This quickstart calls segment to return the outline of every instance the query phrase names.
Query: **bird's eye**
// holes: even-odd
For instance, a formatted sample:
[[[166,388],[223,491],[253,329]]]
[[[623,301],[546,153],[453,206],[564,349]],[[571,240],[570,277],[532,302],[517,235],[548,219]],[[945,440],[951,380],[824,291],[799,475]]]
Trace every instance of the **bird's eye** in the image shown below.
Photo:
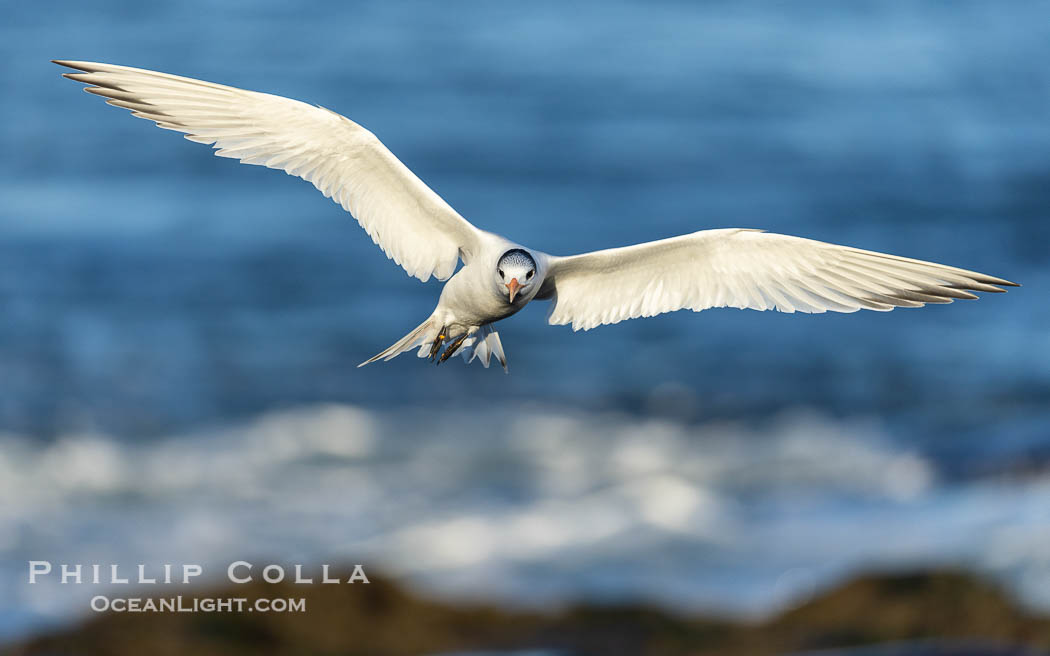
[[[502,269],[498,269],[498,272],[501,277],[502,278],[506,276],[504,276],[504,272]]]
[[[530,270],[527,274],[526,278],[527,280],[531,280],[535,272],[535,270]]]

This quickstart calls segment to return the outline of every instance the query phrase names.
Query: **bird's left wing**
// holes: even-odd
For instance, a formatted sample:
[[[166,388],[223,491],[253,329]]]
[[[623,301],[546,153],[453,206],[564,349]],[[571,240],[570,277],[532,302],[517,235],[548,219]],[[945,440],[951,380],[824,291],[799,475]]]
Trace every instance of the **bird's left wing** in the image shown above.
[[[131,110],[134,116],[154,121],[161,128],[183,132],[190,141],[214,145],[219,156],[237,159],[244,163],[276,168],[308,181],[351,213],[387,255],[412,275],[426,282],[432,275],[444,281],[453,274],[460,258],[468,262],[480,248],[481,232],[462,217],[406,167],[372,133],[347,118],[323,108],[287,98],[152,71],[101,63],[55,60],[58,64],[81,71],[64,76],[90,85],[85,91],[108,98],[107,103]]]
[[[928,303],[948,303],[957,298],[977,298],[968,291],[1003,292],[997,285],[1017,286],[1009,281],[962,269],[790,236],[740,229],[715,229],[668,239],[567,257],[550,257],[545,281],[537,297],[554,301],[547,319],[551,325],[572,324],[574,330],[586,330],[601,325],[683,309],[699,311],[715,306],[814,313],[829,311],[852,312],[862,308],[885,311],[899,306],[918,307]]]

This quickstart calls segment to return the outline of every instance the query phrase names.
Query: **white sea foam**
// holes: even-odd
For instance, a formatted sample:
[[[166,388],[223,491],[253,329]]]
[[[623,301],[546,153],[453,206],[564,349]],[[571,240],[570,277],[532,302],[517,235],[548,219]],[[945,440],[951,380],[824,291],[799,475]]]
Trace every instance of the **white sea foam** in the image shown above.
[[[280,562],[364,562],[444,594],[480,596],[521,603],[555,602],[586,596],[638,596],[678,608],[705,608],[750,615],[772,612],[849,573],[873,567],[955,563],[976,567],[1013,585],[1029,601],[1050,609],[1050,481],[942,483],[930,463],[863,421],[835,421],[805,413],[784,416],[757,428],[728,424],[689,425],[610,414],[590,414],[539,407],[472,413],[457,410],[377,412],[346,406],[319,406],[265,415],[249,423],[146,442],[130,442],[95,434],[71,435],[46,443],[23,436],[0,435],[0,548],[7,595],[0,599],[0,625],[7,634],[24,630],[34,622],[75,618],[104,587],[27,583],[27,560],[80,563],[200,563],[219,578],[231,560],[257,558]]]

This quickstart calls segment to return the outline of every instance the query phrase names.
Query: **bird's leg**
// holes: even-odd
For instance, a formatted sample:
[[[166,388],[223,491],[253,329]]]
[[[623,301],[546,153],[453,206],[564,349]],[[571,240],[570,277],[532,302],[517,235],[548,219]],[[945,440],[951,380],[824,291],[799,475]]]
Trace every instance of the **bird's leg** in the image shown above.
[[[467,337],[469,333],[468,331],[464,331],[461,335],[451,342],[438,361],[438,364],[445,361],[455,354],[455,353]]]
[[[442,326],[437,336],[433,342],[430,350],[428,358],[430,361],[434,361],[440,350],[442,344],[446,338],[446,327]]]

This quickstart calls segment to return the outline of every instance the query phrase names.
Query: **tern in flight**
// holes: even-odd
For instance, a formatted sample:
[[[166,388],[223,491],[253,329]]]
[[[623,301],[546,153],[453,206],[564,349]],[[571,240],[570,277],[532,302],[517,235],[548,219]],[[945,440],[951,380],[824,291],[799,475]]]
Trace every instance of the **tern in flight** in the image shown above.
[[[370,131],[333,111],[291,99],[152,71],[102,63],[54,61],[77,71],[64,76],[89,85],[85,90],[195,142],[212,145],[220,156],[280,170],[308,181],[354,216],[384,253],[420,281],[447,280],[432,315],[404,337],[360,366],[419,347],[419,355],[439,363],[460,352],[468,363],[476,358],[487,367],[493,356],[506,368],[506,357],[493,324],[516,313],[533,300],[550,301],[548,323],[582,329],[684,309],[696,311],[719,307],[814,313],[890,309],[977,298],[971,291],[1000,292],[1016,283],[968,270],[796,237],[738,228],[704,230],[663,240],[569,256],[553,256],[474,227],[408,169]]]

